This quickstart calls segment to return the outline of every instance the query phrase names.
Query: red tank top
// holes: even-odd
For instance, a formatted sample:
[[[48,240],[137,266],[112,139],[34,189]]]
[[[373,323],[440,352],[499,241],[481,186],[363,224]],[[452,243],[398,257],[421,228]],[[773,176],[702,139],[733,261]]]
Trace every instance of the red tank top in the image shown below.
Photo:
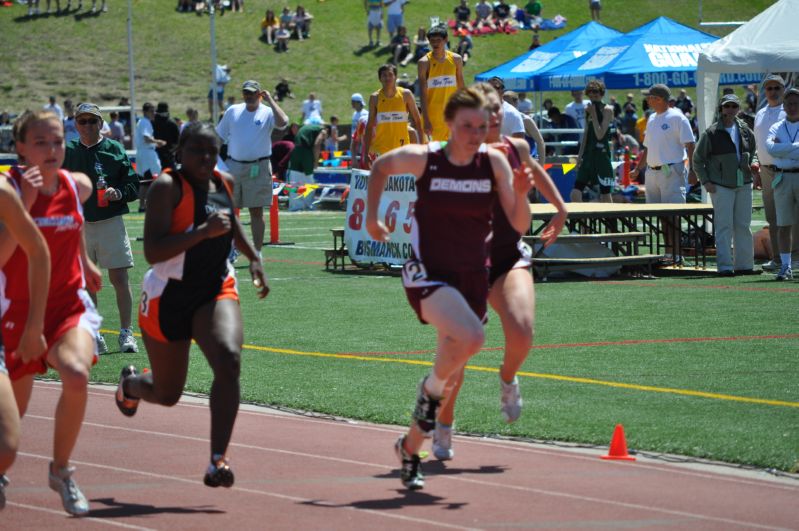
[[[54,195],[50,196],[39,193],[30,210],[31,216],[47,242],[51,258],[51,274],[48,304],[77,296],[78,290],[85,287],[84,275],[80,257],[80,248],[84,219],[76,182],[67,170],[58,170],[58,188]],[[28,302],[27,256],[19,246],[2,269],[8,281],[6,287],[6,297],[12,301]],[[21,173],[15,166],[9,173],[13,185],[19,190]]]
[[[448,159],[441,143],[435,142],[429,144],[428,158],[424,173],[417,182],[417,199],[411,236],[415,256],[423,262],[428,271],[457,272],[480,270],[486,268],[487,244],[491,231],[492,208],[496,199],[496,190],[493,173],[485,144],[481,147],[471,163],[465,166],[454,166]]]

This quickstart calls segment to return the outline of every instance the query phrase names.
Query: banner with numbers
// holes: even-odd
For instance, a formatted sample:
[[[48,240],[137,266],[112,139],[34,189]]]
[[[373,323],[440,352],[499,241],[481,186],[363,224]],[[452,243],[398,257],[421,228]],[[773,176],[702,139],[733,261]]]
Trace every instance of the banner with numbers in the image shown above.
[[[416,196],[415,175],[395,175],[389,176],[379,207],[378,217],[386,226],[390,234],[390,239],[386,242],[379,242],[371,239],[366,229],[365,220],[369,171],[353,169],[347,204],[347,213],[344,238],[350,258],[354,261],[362,263],[375,263],[401,265],[412,255],[411,232]]]

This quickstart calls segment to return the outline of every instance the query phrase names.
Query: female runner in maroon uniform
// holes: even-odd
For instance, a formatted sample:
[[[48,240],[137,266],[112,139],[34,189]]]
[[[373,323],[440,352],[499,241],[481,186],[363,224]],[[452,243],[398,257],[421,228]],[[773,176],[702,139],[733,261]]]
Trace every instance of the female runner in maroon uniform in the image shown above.
[[[20,415],[24,416],[32,392],[34,374],[44,374],[49,366],[58,372],[62,383],[62,391],[56,408],[53,459],[49,467],[49,486],[61,495],[63,507],[68,513],[78,516],[88,514],[89,503],[71,477],[75,469],[68,464],[82,425],[88,395],[87,387],[90,368],[97,360],[95,339],[101,320],[94,307],[85,288],[98,291],[102,274],[86,255],[82,230],[83,226],[82,203],[91,195],[92,185],[87,175],[60,170],[65,154],[63,125],[55,114],[41,111],[22,115],[15,125],[16,150],[27,165],[21,169],[13,168],[9,175],[12,183],[20,192],[23,204],[30,213],[46,240],[52,258],[58,266],[52,268],[45,316],[44,331],[47,349],[26,360],[16,355],[30,303],[27,287],[27,261],[21,249],[15,249],[16,242],[5,241],[0,248],[0,263],[7,261],[2,269],[6,276],[16,280],[6,285],[6,296],[10,303],[1,320],[8,354],[7,365]]]
[[[414,255],[403,267],[403,284],[410,302],[422,322],[428,322],[438,329],[438,343],[435,363],[431,372],[420,383],[410,431],[398,440],[395,447],[400,460],[402,482],[408,489],[421,489],[424,484],[419,462],[419,449],[435,428],[436,412],[448,380],[481,348],[484,340],[483,322],[486,316],[488,290],[487,245],[494,202],[498,200],[512,225],[519,232],[526,231],[530,223],[530,212],[526,196],[532,185],[530,170],[513,173],[504,154],[483,144],[488,128],[488,113],[483,95],[471,89],[459,89],[449,100],[445,108],[445,119],[450,130],[449,141],[445,144],[412,145],[396,149],[378,158],[373,165],[368,187],[367,228],[371,237],[383,242],[390,236],[385,226],[377,217],[377,207],[388,176],[394,174],[412,174],[416,176],[417,193],[412,236]]]
[[[30,216],[24,208],[14,188],[4,179],[0,179],[0,221],[4,228],[0,229],[0,247],[9,239],[19,244],[27,257],[28,265],[28,289],[30,304],[24,331],[21,336],[15,355],[26,361],[33,359],[48,348],[43,334],[45,312],[50,279],[50,257],[46,242]],[[5,488],[9,482],[5,474],[14,462],[18,447],[20,432],[20,423],[19,414],[10,379],[5,364],[5,355],[0,334],[0,511],[5,507]],[[15,278],[6,278],[0,271],[0,301],[4,298],[5,285],[9,282],[20,282]],[[5,262],[0,259],[0,268]]]
[[[195,340],[211,366],[214,376],[210,396],[211,422],[211,462],[204,478],[205,484],[212,487],[231,487],[234,480],[226,455],[240,401],[239,379],[241,350],[243,342],[242,320],[234,270],[227,260],[232,242],[250,261],[250,273],[262,299],[268,294],[269,289],[259,256],[243,235],[240,223],[235,216],[231,197],[232,177],[214,170],[219,148],[219,140],[212,125],[190,124],[181,134],[176,153],[181,166],[179,171],[162,173],[149,189],[144,231],[144,254],[152,267],[144,276],[139,321],[152,370],[139,375],[133,365],[123,369],[116,396],[117,406],[127,416],[134,416],[140,400],[172,407],[179,400],[186,381],[191,341]]]
[[[501,394],[501,412],[507,422],[515,422],[521,413],[522,399],[516,374],[528,355],[533,337],[535,298],[531,271],[531,251],[521,240],[521,234],[512,227],[501,208],[495,206],[493,219],[489,276],[490,288],[488,301],[500,317],[506,343],[503,363],[499,371]],[[495,89],[487,83],[479,83],[472,87],[485,96],[490,117],[486,142],[505,153],[512,168],[516,169],[523,165],[532,169],[534,177],[534,186],[541,192],[545,199],[557,209],[557,213],[541,233],[543,244],[547,246],[554,243],[564,226],[567,215],[566,207],[560,194],[548,174],[530,155],[529,145],[524,139],[500,136],[500,130],[503,116],[501,98]],[[451,443],[451,428],[453,424],[455,402],[463,380],[463,369],[450,380],[445,393],[446,399],[440,409],[433,438],[433,453],[439,460],[448,460],[454,456]]]

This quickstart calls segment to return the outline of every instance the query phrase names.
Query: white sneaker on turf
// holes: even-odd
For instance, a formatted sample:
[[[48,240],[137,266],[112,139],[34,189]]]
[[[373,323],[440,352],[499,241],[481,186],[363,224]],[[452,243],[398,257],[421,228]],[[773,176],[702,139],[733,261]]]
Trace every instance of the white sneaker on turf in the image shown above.
[[[6,505],[5,488],[9,483],[8,478],[4,474],[0,474],[0,510],[4,509],[5,505]]]
[[[132,330],[128,329],[121,329],[118,339],[120,351],[124,353],[134,353],[138,352],[137,342],[133,334]]]
[[[762,264],[762,269],[765,271],[775,271],[778,269],[779,265],[773,260],[769,260],[769,261]]]
[[[67,513],[76,516],[83,516],[89,513],[89,505],[87,500],[77,485],[72,478],[75,468],[71,467],[64,468],[54,473],[51,462],[48,467],[49,485],[51,489],[57,492],[61,495],[63,507]]]
[[[98,355],[108,354],[108,347],[103,335],[98,333],[96,337],[97,349]]]
[[[517,420],[520,416],[523,403],[519,387],[518,379],[515,375],[512,383],[505,383],[500,376],[501,390],[501,412],[507,423],[511,423]]]
[[[439,460],[444,461],[453,459],[454,455],[454,451],[452,448],[452,430],[451,426],[446,426],[437,422],[433,435],[432,449],[435,457]]]

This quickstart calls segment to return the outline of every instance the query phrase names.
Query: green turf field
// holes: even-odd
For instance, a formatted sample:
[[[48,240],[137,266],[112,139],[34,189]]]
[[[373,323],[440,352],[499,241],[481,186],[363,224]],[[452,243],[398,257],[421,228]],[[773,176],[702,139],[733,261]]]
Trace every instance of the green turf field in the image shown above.
[[[615,424],[624,423],[630,448],[641,451],[673,453],[786,471],[795,470],[799,459],[799,370],[796,355],[799,344],[797,309],[798,283],[775,283],[770,275],[721,279],[707,276],[603,281],[556,281],[537,284],[537,332],[534,349],[519,375],[526,404],[522,417],[514,426],[503,423],[500,413],[497,369],[501,362],[503,341],[497,317],[491,315],[484,351],[471,360],[457,412],[457,429],[469,433],[607,445]],[[242,392],[245,401],[394,424],[408,424],[417,382],[433,361],[434,329],[419,324],[407,303],[397,276],[324,272],[322,248],[331,246],[330,228],[343,226],[344,213],[336,210],[305,213],[281,213],[281,240],[296,242],[294,246],[266,248],[265,264],[273,290],[266,300],[258,301],[243,262],[238,264],[245,328]],[[128,355],[114,353],[102,357],[92,374],[93,381],[115,382],[123,364],[146,365],[146,354]],[[211,375],[202,355],[193,355],[187,390],[207,394]],[[106,287],[99,298],[110,346],[115,347],[117,320],[112,291]],[[134,244],[137,262],[131,283],[138,285],[145,270],[140,241]],[[142,214],[131,214],[125,217],[131,236],[142,235]]]

